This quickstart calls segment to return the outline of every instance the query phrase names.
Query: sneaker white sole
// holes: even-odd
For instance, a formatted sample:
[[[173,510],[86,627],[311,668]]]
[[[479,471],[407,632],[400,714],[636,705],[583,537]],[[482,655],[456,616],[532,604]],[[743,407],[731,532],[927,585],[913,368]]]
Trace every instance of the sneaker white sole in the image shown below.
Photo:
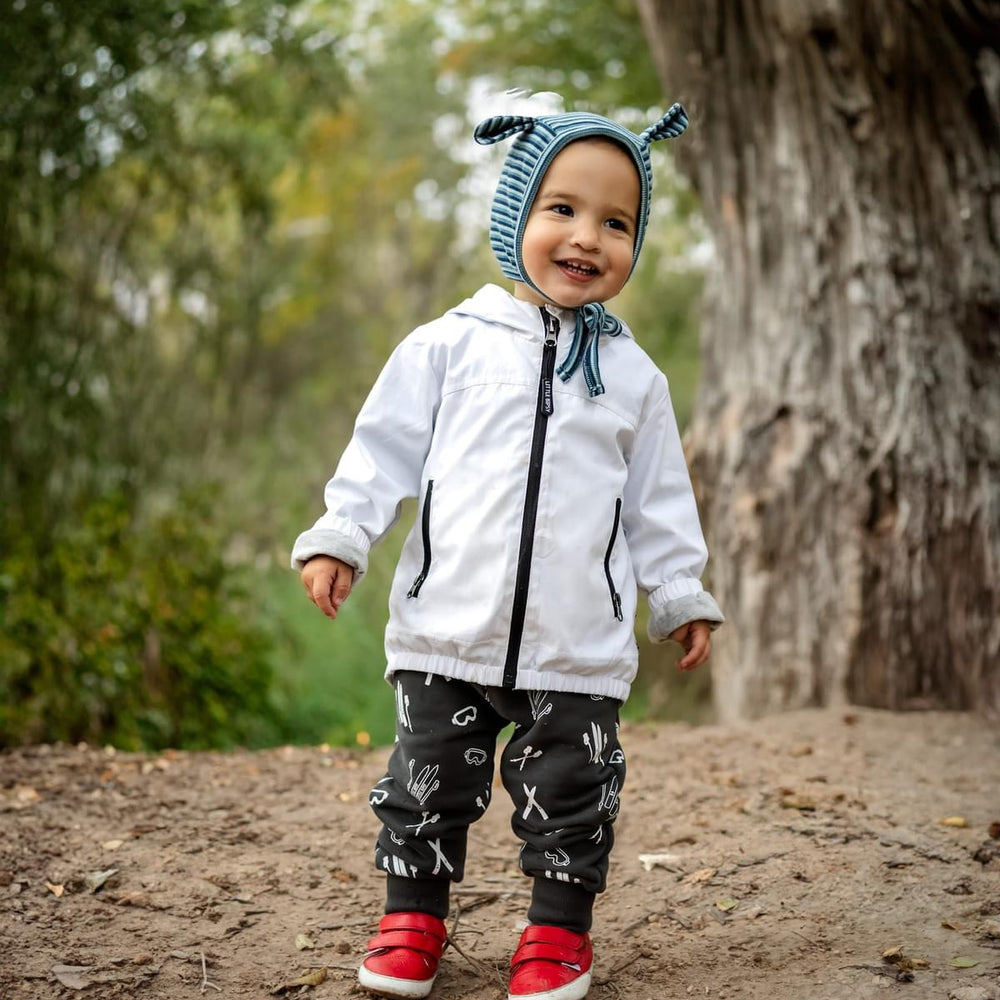
[[[591,972],[588,971],[576,979],[552,990],[545,991],[529,994],[508,994],[508,1000],[583,1000],[587,993],[591,982]]]
[[[417,981],[402,979],[378,974],[369,970],[363,965],[359,968],[358,979],[361,986],[384,997],[402,1000],[419,1000],[426,997],[430,994],[436,975],[429,980]]]

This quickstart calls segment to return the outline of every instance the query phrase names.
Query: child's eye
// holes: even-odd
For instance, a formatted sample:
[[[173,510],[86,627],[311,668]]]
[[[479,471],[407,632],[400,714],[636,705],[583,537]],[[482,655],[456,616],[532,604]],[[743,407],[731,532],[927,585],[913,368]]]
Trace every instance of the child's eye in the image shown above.
[[[628,232],[628,226],[622,219],[612,218],[607,220],[607,227],[626,233]]]
[[[569,205],[560,203],[552,205],[550,210],[558,214],[568,216],[572,216],[573,212],[572,209]]]

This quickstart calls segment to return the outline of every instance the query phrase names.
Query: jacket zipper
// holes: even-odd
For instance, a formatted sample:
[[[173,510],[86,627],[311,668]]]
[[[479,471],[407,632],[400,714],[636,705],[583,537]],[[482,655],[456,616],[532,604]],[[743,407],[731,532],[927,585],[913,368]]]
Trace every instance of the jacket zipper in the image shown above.
[[[622,505],[622,499],[617,497],[613,525],[604,559],[604,568],[611,597],[613,611],[617,621],[623,621],[621,598],[616,589],[610,566],[610,562],[619,528]]]
[[[511,689],[515,686],[518,661],[526,612],[531,563],[548,418],[554,411],[553,381],[559,323],[544,307],[540,308],[545,335],[542,353],[537,403],[536,407],[523,512],[509,639],[503,674],[503,688]]]
[[[425,580],[431,564],[430,517],[431,501],[434,481],[429,479],[427,486],[422,514],[423,565],[407,594],[407,598],[416,598]]]

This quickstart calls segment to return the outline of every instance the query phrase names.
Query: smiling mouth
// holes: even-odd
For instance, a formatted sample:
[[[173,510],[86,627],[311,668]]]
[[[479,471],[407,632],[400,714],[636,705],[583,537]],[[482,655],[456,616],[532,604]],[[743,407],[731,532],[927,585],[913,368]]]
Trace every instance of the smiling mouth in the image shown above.
[[[579,262],[567,260],[561,260],[556,263],[563,269],[574,275],[582,277],[591,277],[599,274],[599,270],[594,266]]]

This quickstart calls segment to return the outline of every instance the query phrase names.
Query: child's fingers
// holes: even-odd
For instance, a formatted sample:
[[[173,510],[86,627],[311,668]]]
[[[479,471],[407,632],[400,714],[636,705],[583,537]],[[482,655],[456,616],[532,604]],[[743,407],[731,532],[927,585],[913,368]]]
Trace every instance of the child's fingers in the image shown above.
[[[332,593],[334,578],[332,574],[323,572],[316,575],[311,582],[310,597],[320,610],[329,618],[335,619],[337,615],[337,610],[332,601]]]
[[[695,669],[707,660],[710,650],[710,630],[706,627],[693,626],[684,638],[683,644],[687,654],[676,664],[680,670],[687,671]]]
[[[332,599],[332,604],[335,609],[339,609],[347,598],[351,590],[352,586],[354,574],[352,568],[345,565],[339,568],[337,575],[333,582],[331,595]]]

